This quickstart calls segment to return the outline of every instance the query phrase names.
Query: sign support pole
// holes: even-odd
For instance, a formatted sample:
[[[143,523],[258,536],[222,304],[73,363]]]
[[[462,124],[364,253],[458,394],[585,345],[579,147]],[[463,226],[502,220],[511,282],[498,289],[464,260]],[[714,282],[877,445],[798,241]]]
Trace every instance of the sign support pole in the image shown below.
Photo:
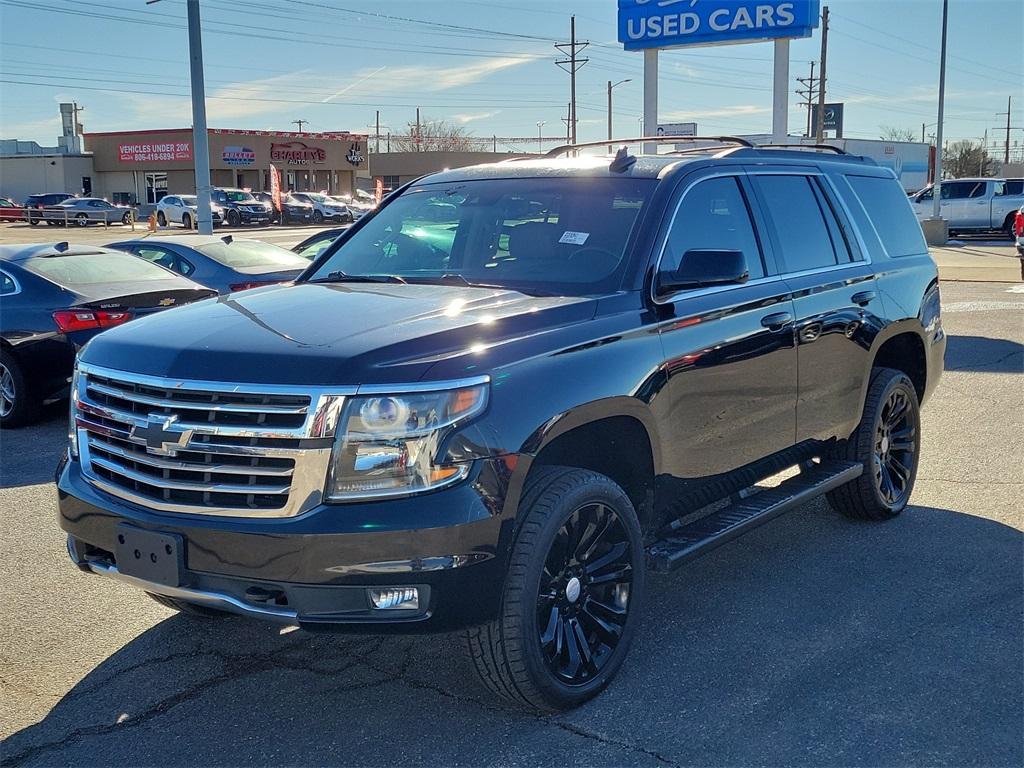
[[[644,85],[643,106],[643,131],[645,136],[654,136],[657,130],[658,122],[658,59],[659,49],[655,48],[644,49],[644,74],[643,81]],[[657,150],[657,144],[645,144],[642,151],[646,154],[655,154]]]
[[[197,200],[197,224],[199,234],[213,235],[211,205],[211,178],[206,114],[199,4],[198,0],[187,0],[188,35],[189,39],[193,126],[194,163]]]
[[[790,57],[790,39],[784,38],[774,40],[774,68],[772,137],[773,143],[786,143],[788,135],[788,128]]]

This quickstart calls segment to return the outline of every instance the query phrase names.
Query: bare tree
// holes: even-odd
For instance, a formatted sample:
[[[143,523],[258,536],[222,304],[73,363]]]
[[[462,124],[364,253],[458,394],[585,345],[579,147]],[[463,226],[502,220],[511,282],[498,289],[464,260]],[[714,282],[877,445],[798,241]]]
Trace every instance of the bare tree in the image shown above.
[[[996,175],[996,161],[988,155],[981,143],[976,143],[969,140],[960,140],[947,145],[943,154],[943,166],[944,174],[950,178],[974,177],[979,176],[986,177]]]
[[[407,130],[399,134],[392,134],[391,145],[394,151],[404,152],[421,151],[471,151],[480,149],[483,142],[472,137],[464,127],[452,124],[442,120],[425,120],[420,123],[418,135],[415,121],[408,123]]]
[[[917,141],[916,133],[913,129],[896,127],[894,126],[882,125],[880,128],[880,139],[887,141],[902,142],[912,142]]]

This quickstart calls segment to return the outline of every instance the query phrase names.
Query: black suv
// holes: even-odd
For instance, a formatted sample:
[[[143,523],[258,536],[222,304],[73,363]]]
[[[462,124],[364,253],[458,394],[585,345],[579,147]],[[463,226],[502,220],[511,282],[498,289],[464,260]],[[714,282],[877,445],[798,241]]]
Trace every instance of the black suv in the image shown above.
[[[306,628],[372,632],[466,630],[469,653],[488,688],[510,699],[542,709],[572,708],[600,691],[620,667],[638,625],[647,568],[666,571],[820,494],[843,514],[882,521],[902,512],[913,489],[920,450],[919,408],[941,377],[944,343],[936,269],[908,201],[891,171],[837,151],[757,147],[721,136],[713,146],[669,155],[553,156],[441,172],[406,186],[340,236],[294,284],[262,288],[173,310],[111,330],[89,342],[78,363],[70,450],[58,470],[60,521],[77,567],[132,584],[177,611],[208,616],[231,612]]]
[[[30,225],[35,226],[45,219],[42,209],[54,207],[67,200],[72,199],[74,195],[67,193],[40,193],[30,195],[26,200],[24,205],[28,219]],[[46,223],[51,224],[63,223],[63,220],[59,222],[50,220]]]
[[[251,224],[267,224],[271,222],[273,209],[271,205],[260,201],[252,194],[245,190],[229,188],[213,188],[210,201],[221,208],[224,221],[230,226],[234,227]]]

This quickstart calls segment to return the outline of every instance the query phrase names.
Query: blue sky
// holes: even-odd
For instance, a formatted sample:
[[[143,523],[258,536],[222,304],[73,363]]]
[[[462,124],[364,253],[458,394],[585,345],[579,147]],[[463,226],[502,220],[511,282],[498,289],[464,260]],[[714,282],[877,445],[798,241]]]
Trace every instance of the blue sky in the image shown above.
[[[460,123],[475,136],[536,136],[539,120],[546,136],[563,134],[570,78],[555,66],[553,42],[568,38],[570,13],[576,13],[578,38],[592,42],[584,54],[592,59],[578,73],[579,140],[601,139],[606,132],[606,81],[633,78],[615,89],[615,133],[634,136],[642,102],[642,54],[623,51],[615,39],[615,0],[578,0],[562,3],[537,0],[377,0],[202,0],[207,88],[211,127],[290,130],[294,119],[308,120],[306,129],[366,131],[379,107],[382,125],[399,131],[421,106],[424,116]],[[52,145],[58,132],[57,102],[78,101],[87,132],[190,126],[185,0],[164,0],[148,7],[143,0],[0,0],[0,137],[30,139]],[[941,0],[830,0],[829,100],[846,102],[846,136],[877,139],[881,125],[934,132]],[[1021,46],[1024,17],[1020,0],[951,0],[946,137],[1000,140],[1008,94],[1014,96],[1013,125],[1024,126],[1024,59]],[[662,54],[661,121],[696,120],[702,133],[768,131],[771,117],[771,43],[670,51]],[[792,77],[803,76],[820,51],[817,36],[792,43]],[[791,99],[790,131],[799,132],[806,116],[795,95]],[[1014,130],[1012,141],[1024,141],[1024,130]],[[515,147],[533,150],[537,142],[521,142]]]

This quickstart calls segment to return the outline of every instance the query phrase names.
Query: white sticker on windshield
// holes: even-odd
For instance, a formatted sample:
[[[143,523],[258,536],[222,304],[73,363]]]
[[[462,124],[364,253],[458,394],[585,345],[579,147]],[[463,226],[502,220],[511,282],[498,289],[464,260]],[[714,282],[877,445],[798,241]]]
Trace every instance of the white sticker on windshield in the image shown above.
[[[584,245],[591,233],[571,231],[566,231],[557,242],[565,244]]]

